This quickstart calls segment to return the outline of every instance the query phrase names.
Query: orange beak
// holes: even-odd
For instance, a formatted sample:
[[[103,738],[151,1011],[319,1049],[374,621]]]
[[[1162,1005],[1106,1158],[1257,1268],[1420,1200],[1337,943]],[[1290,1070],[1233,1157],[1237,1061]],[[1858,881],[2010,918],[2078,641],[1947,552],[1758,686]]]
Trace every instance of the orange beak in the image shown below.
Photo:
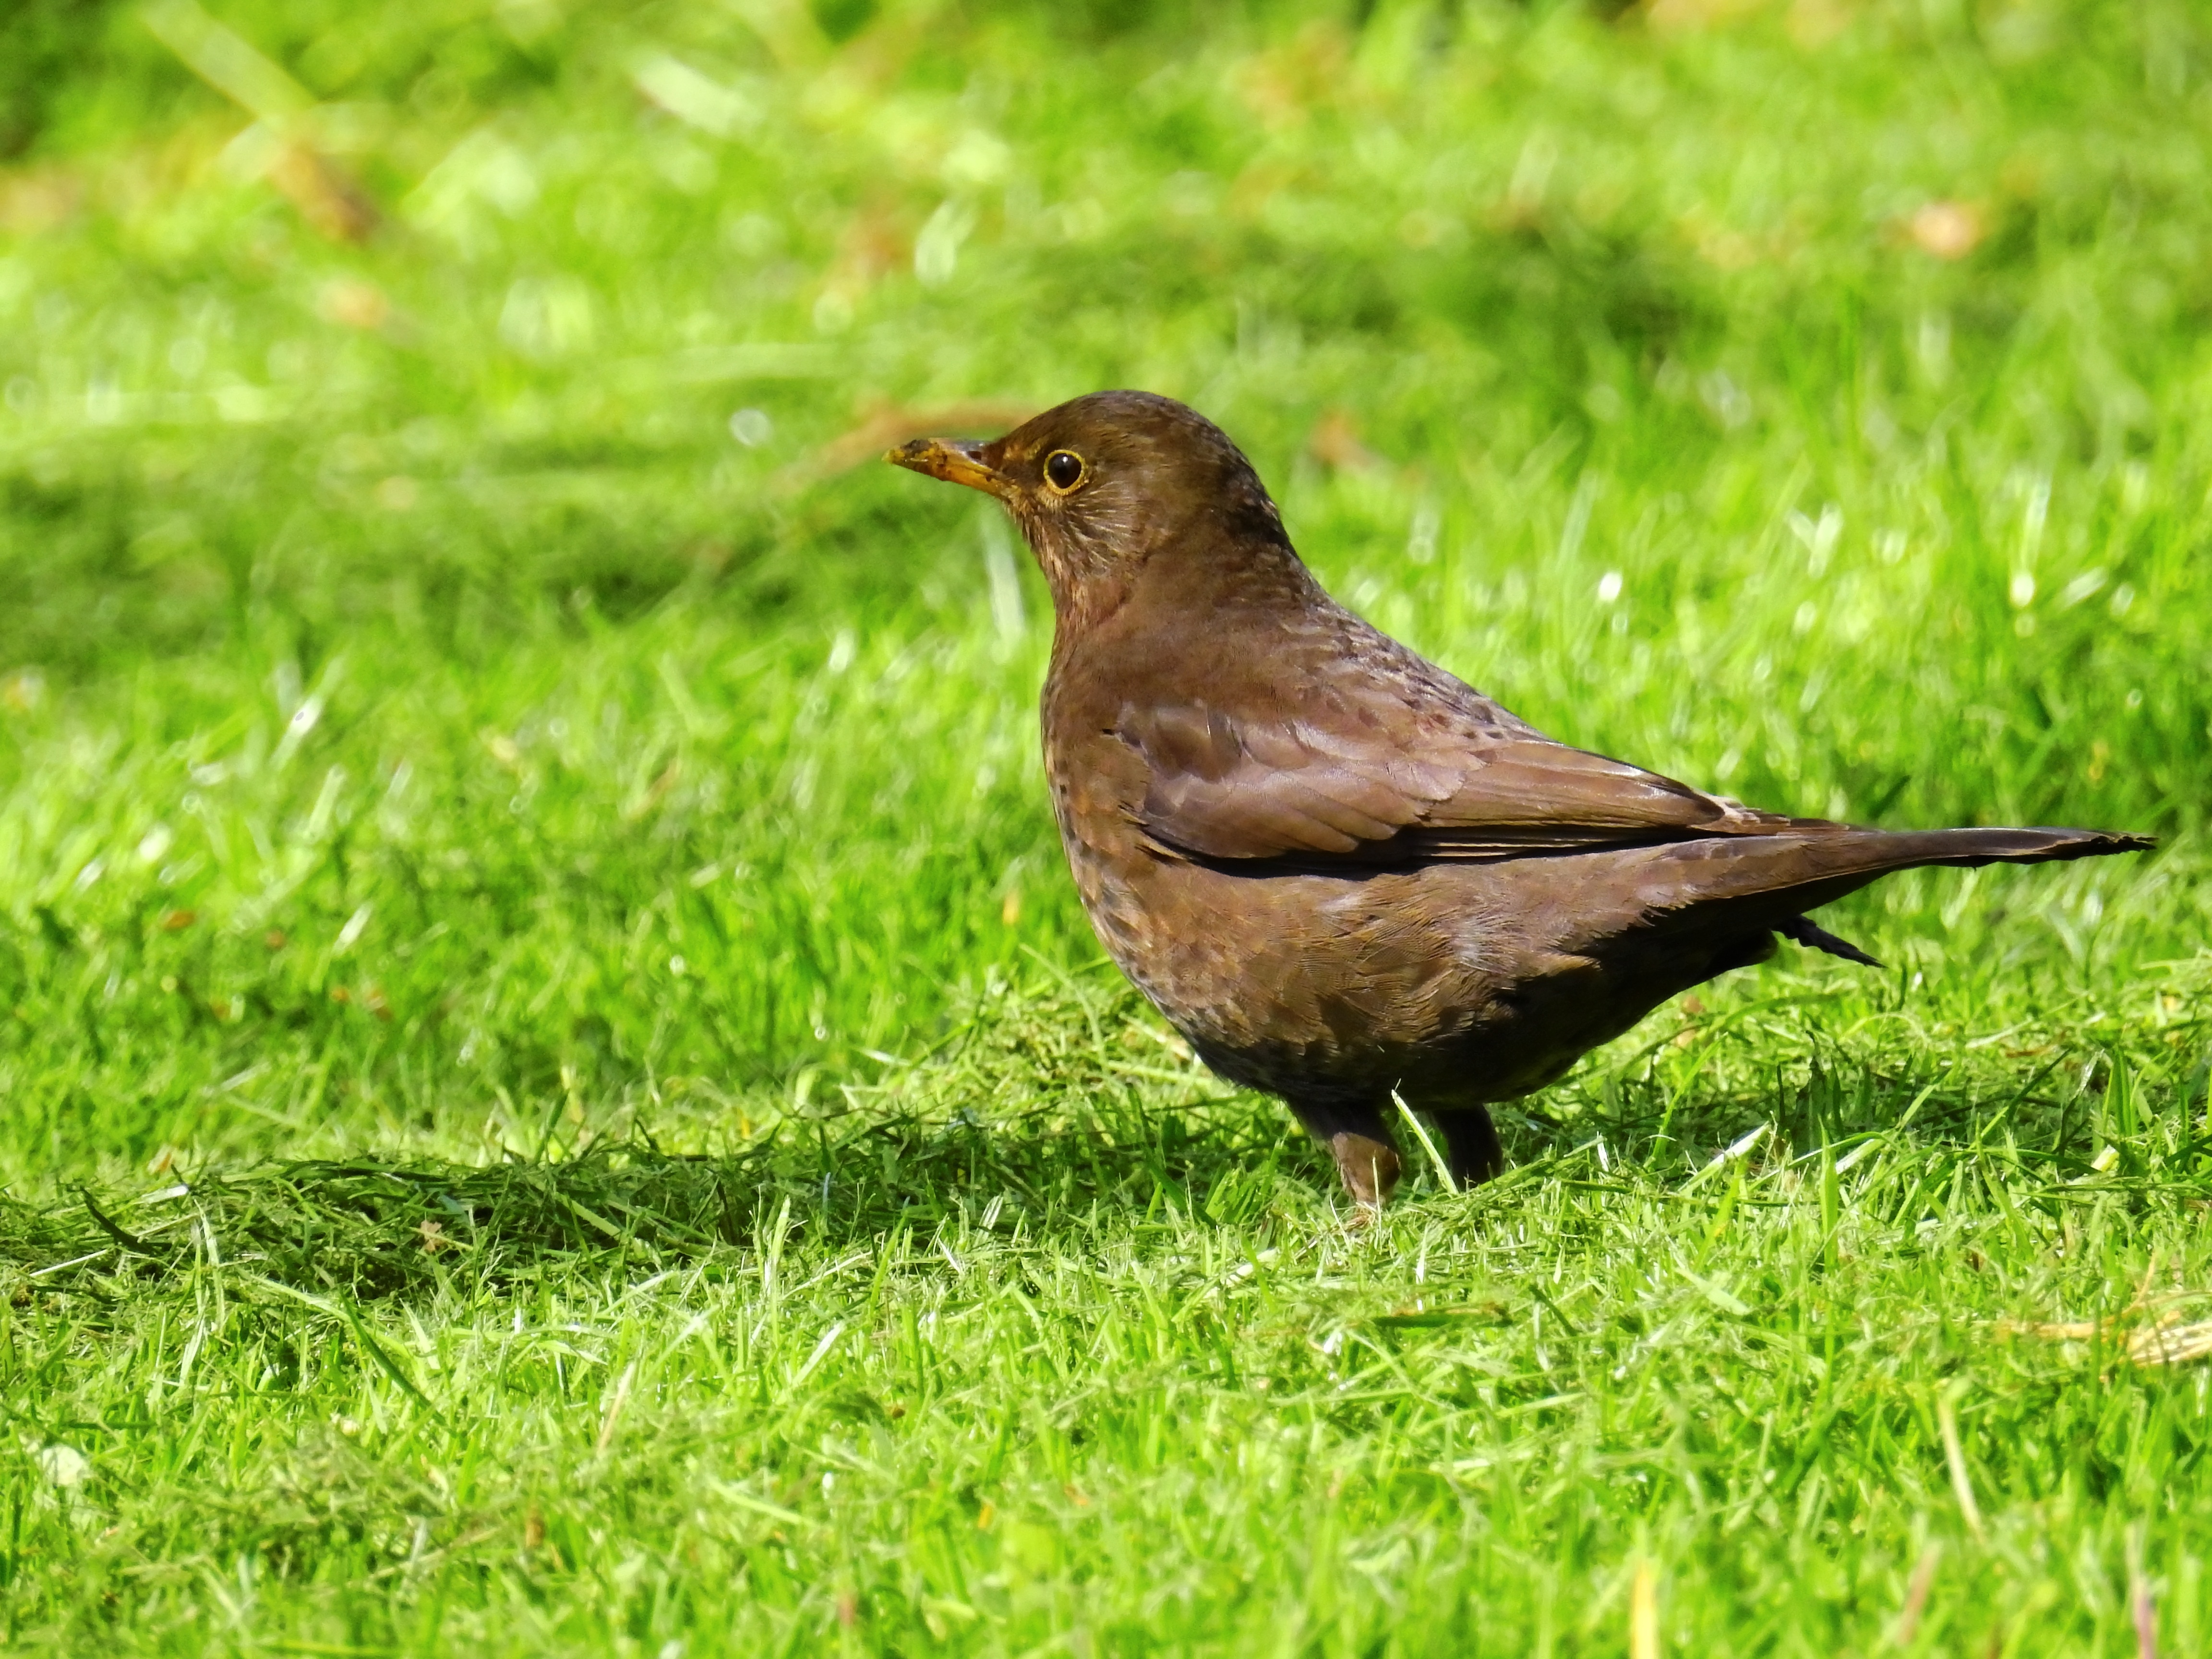
[[[1013,481],[992,468],[981,458],[982,445],[935,439],[916,439],[885,453],[886,462],[935,477],[984,491],[1004,499],[1012,495]]]

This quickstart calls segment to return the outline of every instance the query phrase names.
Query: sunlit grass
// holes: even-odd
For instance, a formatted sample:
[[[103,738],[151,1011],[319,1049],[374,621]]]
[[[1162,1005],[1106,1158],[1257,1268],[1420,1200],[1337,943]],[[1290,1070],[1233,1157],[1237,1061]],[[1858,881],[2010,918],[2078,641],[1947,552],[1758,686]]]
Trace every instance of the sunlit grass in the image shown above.
[[[2142,1653],[2203,1646],[2207,1121],[2212,579],[2206,574],[2204,33],[2180,10],[1656,4],[1607,26],[1568,9],[963,11],[882,6],[252,8],[86,15],[75,51],[0,68],[27,146],[0,179],[0,1069],[3,1608],[12,1641],[72,1651],[1625,1652],[1641,1572],[1669,1652]],[[1340,1225],[1328,1170],[1278,1108],[1212,1081],[1097,957],[1051,835],[1031,713],[1050,632],[1042,588],[995,520],[866,458],[916,422],[988,423],[1105,384],[1191,398],[1247,446],[1334,592],[1550,731],[1772,806],[1899,823],[2051,822],[2160,831],[2155,859],[1897,878],[1831,913],[1887,972],[1785,954],[1655,1018],[1504,1123],[1514,1174],[1458,1198],[1428,1184],[1366,1234]]]

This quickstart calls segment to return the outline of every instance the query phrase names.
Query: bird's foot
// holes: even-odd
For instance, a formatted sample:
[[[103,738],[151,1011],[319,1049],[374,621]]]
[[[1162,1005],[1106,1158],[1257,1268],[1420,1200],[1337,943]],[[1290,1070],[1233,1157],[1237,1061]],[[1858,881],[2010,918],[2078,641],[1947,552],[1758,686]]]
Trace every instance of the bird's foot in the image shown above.
[[[1401,1174],[1399,1157],[1389,1144],[1353,1132],[1339,1132],[1328,1139],[1346,1193],[1356,1201],[1353,1224],[1364,1224],[1385,1206]]]

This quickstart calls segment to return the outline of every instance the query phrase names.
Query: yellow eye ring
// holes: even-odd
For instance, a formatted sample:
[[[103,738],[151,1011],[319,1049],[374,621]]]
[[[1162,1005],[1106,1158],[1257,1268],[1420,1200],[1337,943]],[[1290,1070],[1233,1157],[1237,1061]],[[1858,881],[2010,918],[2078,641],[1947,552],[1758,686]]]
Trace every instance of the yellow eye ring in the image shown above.
[[[1087,465],[1080,456],[1070,450],[1060,449],[1053,452],[1046,458],[1042,469],[1045,483],[1055,493],[1064,496],[1081,487],[1087,477]]]

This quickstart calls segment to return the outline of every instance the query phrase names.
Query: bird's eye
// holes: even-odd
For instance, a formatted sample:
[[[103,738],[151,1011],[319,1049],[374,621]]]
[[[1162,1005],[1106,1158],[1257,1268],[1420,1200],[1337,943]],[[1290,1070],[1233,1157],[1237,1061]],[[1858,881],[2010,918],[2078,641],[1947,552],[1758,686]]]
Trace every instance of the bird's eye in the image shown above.
[[[1050,453],[1044,464],[1044,476],[1048,485],[1056,492],[1064,495],[1071,493],[1084,482],[1087,469],[1082,458],[1072,451],[1061,449]]]

